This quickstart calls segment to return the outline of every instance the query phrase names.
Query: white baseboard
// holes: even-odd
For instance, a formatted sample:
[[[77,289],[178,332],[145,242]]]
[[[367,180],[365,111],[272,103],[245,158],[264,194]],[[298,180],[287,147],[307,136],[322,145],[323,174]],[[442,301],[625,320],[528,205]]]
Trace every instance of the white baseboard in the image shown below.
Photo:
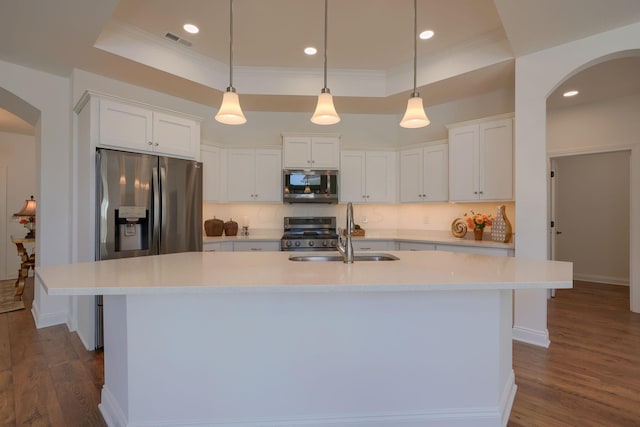
[[[630,282],[629,277],[618,277],[598,275],[588,274],[579,274],[574,272],[573,280],[577,280],[590,282],[619,285],[629,286]]]
[[[540,331],[522,327],[514,326],[512,330],[512,339],[518,341],[523,342],[542,347],[548,348],[550,344],[548,330]]]
[[[67,312],[49,313],[45,315],[41,314],[38,309],[37,304],[33,304],[32,307],[31,312],[37,329],[62,324],[66,324],[67,316]]]
[[[128,423],[125,415],[106,385],[103,385],[101,396],[101,402],[99,405],[99,409],[106,423],[110,427],[124,427],[133,425]]]

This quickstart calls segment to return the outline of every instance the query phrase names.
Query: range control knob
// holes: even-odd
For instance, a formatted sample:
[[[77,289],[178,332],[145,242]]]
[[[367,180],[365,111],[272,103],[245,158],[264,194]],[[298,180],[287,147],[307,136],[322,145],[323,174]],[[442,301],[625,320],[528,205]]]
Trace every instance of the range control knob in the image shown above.
[[[308,246],[313,247],[315,243],[313,240],[309,240],[308,242]]]
[[[300,246],[300,241],[296,241],[295,244],[295,246]]]
[[[326,247],[328,244],[327,240],[323,240],[322,245]]]
[[[286,241],[286,246],[289,247],[293,244],[292,243],[291,241]]]

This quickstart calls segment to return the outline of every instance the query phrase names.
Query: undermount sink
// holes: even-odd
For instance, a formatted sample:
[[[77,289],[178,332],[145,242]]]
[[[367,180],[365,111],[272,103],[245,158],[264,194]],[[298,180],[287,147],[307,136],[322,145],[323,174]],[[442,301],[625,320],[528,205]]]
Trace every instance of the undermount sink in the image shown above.
[[[289,260],[294,261],[306,261],[317,262],[338,261],[342,262],[344,258],[340,255],[293,255],[289,257]],[[354,262],[361,261],[392,261],[400,259],[394,255],[383,253],[371,253],[369,254],[358,254],[354,255]]]

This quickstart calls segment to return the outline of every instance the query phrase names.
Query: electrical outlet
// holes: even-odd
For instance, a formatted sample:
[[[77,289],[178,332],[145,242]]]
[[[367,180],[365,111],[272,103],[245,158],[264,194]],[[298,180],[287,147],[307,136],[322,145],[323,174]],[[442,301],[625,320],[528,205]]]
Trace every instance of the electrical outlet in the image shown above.
[[[423,224],[426,225],[430,224],[430,217],[426,215],[423,218]]]
[[[361,218],[361,222],[364,224],[367,224],[368,223],[368,219],[367,216],[362,216]]]

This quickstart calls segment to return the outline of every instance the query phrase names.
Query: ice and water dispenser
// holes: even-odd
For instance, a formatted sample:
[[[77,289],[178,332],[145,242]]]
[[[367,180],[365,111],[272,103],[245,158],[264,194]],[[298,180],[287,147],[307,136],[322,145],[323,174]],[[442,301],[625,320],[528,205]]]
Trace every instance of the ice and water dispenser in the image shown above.
[[[149,250],[149,210],[142,206],[122,206],[118,209],[115,209],[115,226],[116,224],[115,249],[116,252],[124,251],[145,250]]]

